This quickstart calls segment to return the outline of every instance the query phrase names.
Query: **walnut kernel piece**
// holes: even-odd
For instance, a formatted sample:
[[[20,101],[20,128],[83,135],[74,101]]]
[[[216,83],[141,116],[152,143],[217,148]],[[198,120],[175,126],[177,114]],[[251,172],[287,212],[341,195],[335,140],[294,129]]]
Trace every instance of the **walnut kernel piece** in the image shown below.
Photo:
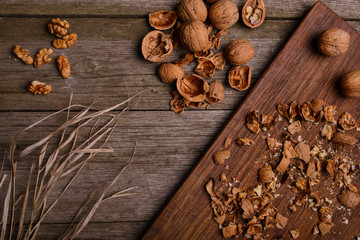
[[[251,235],[260,235],[262,231],[262,225],[260,224],[251,224],[248,228],[246,234]]]
[[[297,157],[304,161],[306,163],[308,163],[310,160],[310,147],[309,145],[302,142],[301,142],[297,144],[294,149],[297,154]]]
[[[344,205],[351,208],[355,207],[359,204],[360,200],[360,195],[350,190],[344,189],[341,194],[341,195],[338,196],[340,202]]]
[[[182,22],[188,22],[194,20],[198,20],[202,22],[205,22],[208,14],[206,6],[202,0],[181,0],[178,6],[177,11],[178,16]]]
[[[164,11],[160,11],[154,12],[149,14],[149,22],[152,27],[158,30],[165,30],[169,29],[175,25],[177,19],[177,15],[175,11],[169,10],[162,10]]]
[[[184,112],[185,106],[184,100],[180,94],[175,90],[172,92],[172,96],[173,98],[170,102],[171,110],[175,112],[175,113],[182,114]]]
[[[246,116],[246,125],[249,130],[255,133],[258,133],[260,130],[259,118],[258,117],[259,111],[257,110],[256,110],[249,112]]]
[[[204,100],[205,100],[207,92],[209,91],[209,86],[207,82],[202,78],[201,77],[194,74],[191,74],[182,79],[178,79],[176,83],[176,86],[179,93],[186,99],[193,102],[200,102]]]
[[[306,103],[301,106],[301,113],[303,117],[306,121],[313,122],[315,121],[315,113],[313,109],[311,107],[311,103]]]
[[[71,70],[69,62],[67,58],[63,56],[59,56],[57,59],[57,64],[63,78],[69,78],[71,75]]]
[[[319,223],[319,227],[318,225],[321,235],[325,235],[325,234],[329,233],[332,227],[332,224],[328,224],[324,222]]]
[[[265,19],[265,5],[263,1],[261,0],[248,0],[245,4],[242,10],[242,19],[245,25],[251,28],[255,28],[261,25]]]
[[[276,219],[276,223],[275,226],[280,229],[284,229],[286,227],[288,220],[288,218],[278,213],[276,215],[275,221]]]
[[[241,207],[243,211],[242,217],[245,219],[251,219],[254,215],[255,212],[254,207],[250,200],[246,198],[242,198],[241,201]]]
[[[229,137],[228,136],[225,140],[223,148],[224,147],[226,150],[233,142],[233,140]]]
[[[286,140],[285,142],[284,140],[283,148],[285,157],[289,159],[296,158],[298,156],[295,150],[294,149],[292,144],[291,141]]]
[[[242,67],[238,66],[231,69],[228,76],[229,83],[231,87],[240,91],[243,91],[249,88],[250,87],[251,79],[251,68],[248,66]]]
[[[253,47],[249,41],[245,39],[238,39],[230,42],[225,49],[225,54],[226,60],[230,63],[235,66],[239,66],[244,64],[248,62],[253,58],[255,53]]]
[[[48,25],[48,29],[50,33],[57,36],[57,37],[61,37],[67,34],[67,30],[70,26],[70,24],[65,20],[61,20],[58,18],[55,19],[52,19],[50,23]]]
[[[243,138],[239,137],[241,138],[237,138],[236,143],[240,146],[246,146],[251,145],[255,142],[251,139],[247,138]]]
[[[209,85],[209,90],[206,97],[206,101],[211,104],[212,104],[223,101],[224,99],[224,88],[221,82],[220,82],[216,80]]]
[[[268,138],[266,139],[267,143],[267,144],[270,150],[276,149],[278,147],[282,147],[282,143],[278,142],[275,138]]]
[[[177,79],[182,79],[184,76],[184,71],[178,66],[174,64],[170,63],[163,63],[159,66],[158,71],[158,75],[161,81],[165,83],[173,83],[177,81]]]
[[[289,230],[290,233],[293,239],[297,239],[300,235],[300,231],[297,229],[296,229]]]
[[[52,87],[51,86],[39,81],[32,81],[30,85],[29,84],[27,90],[34,94],[44,94],[44,95],[48,94],[52,91]]]
[[[220,165],[224,164],[225,160],[229,159],[231,155],[230,150],[220,150],[222,151],[215,152],[213,155],[214,160],[216,164]]]
[[[270,165],[266,165],[260,169],[258,174],[259,176],[259,181],[262,183],[269,183],[273,180],[275,176]]]
[[[332,217],[333,213],[331,209],[328,207],[324,206],[319,209],[319,217],[321,221],[327,223],[327,224],[331,224],[332,222]]]
[[[352,145],[356,144],[358,140],[354,137],[344,133],[338,132],[336,132],[331,140],[332,142],[339,143],[343,144]]]
[[[293,135],[300,132],[301,130],[301,123],[298,119],[298,121],[296,121],[287,126],[287,128],[290,133],[291,134]]]
[[[281,116],[285,117],[289,122],[291,119],[290,115],[289,114],[289,105],[285,104],[281,104],[283,103],[279,104],[278,103],[277,109]]]
[[[223,70],[226,63],[226,61],[225,56],[223,51],[217,53],[211,57],[210,56],[210,60],[214,63],[216,69],[221,70]]]
[[[52,44],[55,48],[59,49],[63,49],[68,48],[75,44],[78,38],[76,33],[72,33],[65,36],[61,39],[55,39]]]
[[[195,72],[201,76],[207,78],[212,78],[214,74],[215,70],[215,64],[209,58],[201,57],[197,59],[198,63],[197,67],[195,68]]]
[[[15,45],[13,49],[13,53],[19,58],[26,64],[33,64],[33,60],[34,61],[32,57],[28,55],[28,50],[24,48],[19,45]]]
[[[173,49],[173,45],[170,38],[162,32],[157,30],[155,30],[150,32],[143,38],[142,43],[142,53],[145,59],[152,62],[160,62],[168,58],[171,53]]]
[[[37,68],[44,64],[48,62],[52,62],[51,61],[50,55],[54,52],[53,51],[50,47],[49,49],[44,48],[40,50],[36,55],[34,63],[34,66]]]
[[[335,115],[336,115],[338,111],[338,107],[334,105],[328,105],[330,106],[325,106],[324,111],[325,120],[328,122],[332,122],[333,124],[335,121]]]
[[[229,29],[232,26],[237,22],[239,18],[239,14],[237,5],[231,0],[220,0],[210,6],[209,11],[209,18],[212,25],[216,28],[221,30],[225,29]]]
[[[339,125],[345,130],[349,130],[353,129],[357,127],[357,123],[353,117],[352,117],[350,113],[346,112],[340,116],[340,117],[338,121]]]
[[[345,31],[341,29],[335,28],[330,28],[323,32],[318,39],[317,44],[319,51],[325,55],[330,56],[337,56],[341,54],[346,52],[350,45],[350,34]]]
[[[284,173],[290,164],[291,163],[289,159],[284,156],[283,155],[282,159],[278,165],[276,169],[276,171],[281,172],[279,173]]]
[[[332,137],[335,131],[335,125],[326,124],[321,128],[320,135],[323,137],[327,140],[330,140]]]

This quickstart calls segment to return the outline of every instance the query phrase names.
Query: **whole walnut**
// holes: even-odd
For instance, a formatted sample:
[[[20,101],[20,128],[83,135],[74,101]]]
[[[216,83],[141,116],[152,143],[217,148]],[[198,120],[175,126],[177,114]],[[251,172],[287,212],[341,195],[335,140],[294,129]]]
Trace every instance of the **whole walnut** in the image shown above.
[[[348,73],[344,76],[342,78],[340,81],[340,86],[341,92],[344,96],[349,97],[360,97],[360,70],[356,70]]]
[[[239,17],[239,12],[237,7],[235,3],[231,0],[220,0],[213,4],[209,9],[209,18],[213,26],[218,29],[222,30],[230,28],[233,25],[238,21]]]
[[[211,41],[209,41],[208,33],[208,29],[204,23],[203,23],[199,21],[195,20],[183,24],[179,34],[181,43],[184,47],[193,52],[202,52],[208,50],[212,45]]]
[[[250,61],[254,56],[254,50],[251,44],[248,40],[244,39],[238,39],[229,43],[225,50],[225,56],[227,61],[233,65],[237,66],[240,65],[244,64]]]
[[[202,0],[181,0],[181,1],[178,6],[177,11],[178,17],[184,22],[192,21],[193,20],[197,20],[203,22],[205,22],[207,18],[207,10],[206,6]]]
[[[172,63],[162,63],[159,68],[158,71],[158,75],[162,82],[167,83],[173,83],[178,79],[182,79],[184,76],[184,71],[178,66]]]
[[[337,56],[341,54],[346,52],[350,45],[350,34],[345,31],[341,29],[335,28],[330,28],[322,33],[318,39],[317,44],[319,51],[325,55],[330,56]]]

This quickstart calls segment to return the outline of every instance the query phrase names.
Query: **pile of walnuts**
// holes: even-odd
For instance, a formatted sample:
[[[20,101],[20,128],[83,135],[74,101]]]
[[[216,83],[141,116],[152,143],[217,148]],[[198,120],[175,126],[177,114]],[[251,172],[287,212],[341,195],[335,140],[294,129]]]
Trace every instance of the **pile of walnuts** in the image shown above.
[[[251,70],[249,66],[242,66],[250,61],[254,56],[255,52],[250,42],[245,39],[237,39],[230,42],[224,50],[214,54],[213,50],[219,50],[221,39],[239,19],[239,9],[232,0],[207,0],[209,7],[201,0],[181,0],[176,11],[170,10],[159,11],[149,14],[149,23],[155,30],[148,33],[143,39],[141,49],[145,59],[152,62],[162,62],[166,60],[177,46],[181,45],[189,51],[184,57],[171,63],[167,62],[162,63],[158,69],[158,75],[162,82],[176,84],[176,89],[172,93],[173,98],[170,103],[171,109],[177,113],[183,113],[185,106],[195,108],[221,102],[224,98],[224,87],[221,82],[214,80],[209,84],[204,78],[212,79],[216,69],[222,71],[227,60],[233,67],[228,73],[229,86],[242,92],[250,87],[251,75]],[[265,18],[265,7],[262,0],[248,0],[244,6],[241,14],[245,25],[254,28],[260,26]],[[196,74],[185,75],[181,67],[196,60],[197,64],[195,70]],[[161,31],[173,28],[169,35]],[[210,22],[208,26],[205,21]]]
[[[68,48],[75,44],[77,40],[77,34],[73,33],[67,34],[70,24],[65,20],[61,20],[59,18],[55,19],[52,19],[50,23],[47,26],[49,32],[59,38],[54,40],[53,40],[52,44],[54,48],[61,49]],[[13,53],[25,63],[29,65],[33,64],[37,68],[46,63],[51,62],[50,56],[54,51],[50,48],[48,49],[44,48],[40,50],[36,55],[34,60],[28,53],[28,50],[24,48],[19,45],[15,45],[13,49]],[[52,86],[39,81],[32,81],[28,86],[27,90],[34,94],[42,94],[46,95],[52,91]],[[62,77],[65,78],[69,78],[71,75],[71,70],[70,65],[68,59],[64,56],[58,56],[57,61],[58,68]]]

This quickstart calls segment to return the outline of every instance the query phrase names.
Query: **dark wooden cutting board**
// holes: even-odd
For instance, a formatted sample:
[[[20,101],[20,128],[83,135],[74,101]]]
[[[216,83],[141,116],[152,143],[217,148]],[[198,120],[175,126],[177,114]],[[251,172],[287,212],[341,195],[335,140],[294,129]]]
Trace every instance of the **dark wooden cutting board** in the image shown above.
[[[276,110],[275,106],[280,103],[289,103],[293,101],[304,103],[316,98],[322,98],[329,104],[339,105],[340,111],[348,111],[360,122],[360,99],[348,99],[341,96],[336,87],[337,81],[346,73],[350,71],[360,69],[360,34],[322,3],[318,2],[313,7],[281,51],[242,103],[219,135],[188,177],[150,227],[143,238],[147,240],[154,239],[221,239],[221,235],[217,224],[212,220],[213,214],[210,204],[210,199],[205,190],[205,185],[211,177],[216,178],[223,172],[228,176],[236,177],[246,187],[257,184],[257,171],[264,163],[263,158],[266,147],[264,139],[267,133],[252,134],[245,126],[245,117],[248,112],[256,109],[263,113],[275,115]],[[274,229],[268,233],[267,239],[272,239],[282,236],[290,240],[289,229],[299,229],[301,233],[300,239],[316,237],[311,234],[312,227],[319,221],[316,212],[303,207],[291,215],[287,208],[289,199],[293,195],[288,191],[281,194],[283,201],[276,205],[278,211],[289,217],[289,221],[285,230]],[[317,51],[315,42],[320,33],[331,27],[336,27],[347,31],[351,36],[351,46],[345,54],[337,57],[324,57]],[[360,206],[357,206],[347,218],[350,223],[346,224],[340,223],[344,216],[343,212],[335,212],[333,218],[335,225],[330,233],[326,235],[324,239],[352,239],[360,234]],[[234,139],[238,137],[248,137],[256,141],[253,146],[248,147],[230,146],[231,158],[223,165],[215,165],[212,158],[213,153],[221,149],[227,136]],[[319,136],[319,132],[307,132],[301,137],[311,142],[317,136]],[[325,187],[318,190],[320,194],[329,190]],[[354,131],[355,136],[359,139],[360,133]]]

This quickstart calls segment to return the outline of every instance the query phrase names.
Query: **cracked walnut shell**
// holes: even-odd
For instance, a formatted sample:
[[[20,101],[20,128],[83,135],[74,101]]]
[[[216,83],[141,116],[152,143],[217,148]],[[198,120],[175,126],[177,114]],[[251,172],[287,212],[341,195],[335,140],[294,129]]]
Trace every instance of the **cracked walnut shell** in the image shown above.
[[[209,49],[210,49],[212,45],[212,41],[209,41],[208,33],[208,29],[205,24],[200,21],[195,20],[193,21],[185,23],[185,24],[181,27],[179,37],[180,35],[180,41],[182,45],[190,51],[193,52],[204,52]]]
[[[34,66],[37,68],[44,64],[48,62],[52,62],[51,61],[50,55],[54,52],[53,51],[50,47],[49,49],[43,48],[37,53],[34,62]]]
[[[357,123],[353,117],[352,117],[350,113],[346,112],[339,117],[338,124],[345,130],[349,130],[353,129],[357,127]]]
[[[262,183],[269,183],[273,180],[275,176],[270,165],[266,165],[260,169],[258,174],[259,176],[259,181]]]
[[[249,130],[254,133],[258,133],[260,130],[260,126],[259,119],[258,114],[259,116],[259,111],[257,110],[253,110],[255,111],[250,111],[246,116],[246,125]]]
[[[248,0],[245,4],[242,10],[242,19],[245,25],[251,28],[255,28],[259,26],[264,22],[265,18],[265,5],[263,1],[264,0]]]
[[[339,86],[340,84],[341,93],[346,97],[356,98],[360,97],[360,70],[356,70],[348,73],[344,76],[341,78]]]
[[[177,79],[182,79],[184,76],[184,72],[178,65],[170,63],[162,63],[159,67],[158,71],[158,75],[161,81],[165,83],[173,83],[177,81]]]
[[[249,88],[250,87],[251,79],[251,68],[248,66],[243,67],[237,66],[239,67],[235,67],[230,70],[228,76],[229,83],[231,87],[240,91],[243,91]]]
[[[330,56],[337,56],[347,51],[350,45],[350,34],[345,31],[341,29],[335,28],[330,28],[323,32],[318,39],[317,44],[319,51],[325,55]]]
[[[242,65],[248,62],[253,58],[255,53],[253,47],[249,41],[245,39],[238,39],[230,42],[227,46],[225,50],[225,56],[227,61],[233,65],[237,66]]]
[[[166,35],[163,32],[156,30],[150,32],[143,38],[142,43],[142,53],[145,59],[152,62],[160,62],[168,58],[171,53],[173,49],[173,45],[171,39]]]
[[[202,78],[201,77],[194,74],[191,74],[182,79],[178,79],[176,84],[178,92],[186,99],[193,102],[200,102],[206,99],[206,94],[209,90],[209,86],[207,82]]]
[[[57,37],[61,37],[67,34],[67,30],[70,26],[68,22],[65,20],[61,20],[58,18],[55,19],[52,19],[50,23],[48,25],[48,29],[50,33],[57,36]]]
[[[202,0],[181,0],[178,6],[177,11],[178,17],[184,22],[188,22],[193,20],[197,20],[203,22],[205,22],[208,14],[206,6]]]
[[[239,12],[237,7],[235,3],[231,0],[220,0],[210,6],[209,11],[209,18],[212,25],[216,28],[220,30],[228,29],[232,26],[238,21],[239,17]]]
[[[201,76],[204,77],[208,78],[212,78],[214,74],[215,70],[215,65],[212,61],[211,59],[205,57],[201,57],[197,59],[198,63],[197,67],[195,68],[195,72]]]
[[[19,45],[15,45],[15,47],[13,49],[13,53],[19,58],[26,64],[33,64],[33,60],[34,61],[32,57],[28,55],[28,50],[24,48]]]
[[[206,101],[211,104],[216,104],[214,103],[220,102],[224,100],[224,88],[221,82],[220,82],[216,80],[209,85],[209,90],[206,97]]]
[[[149,22],[152,27],[158,30],[165,30],[169,29],[175,25],[177,19],[177,15],[175,11],[169,10],[162,10],[164,11],[160,11],[154,12],[149,14]]]
[[[71,70],[69,62],[67,58],[63,56],[59,56],[57,59],[57,64],[63,78],[69,78],[71,75]]]
[[[230,150],[223,150],[221,151],[215,152],[213,155],[214,160],[217,165],[221,165],[224,164],[225,160],[229,159],[231,155]]]
[[[44,94],[44,95],[48,94],[52,91],[52,87],[51,86],[39,81],[32,81],[30,85],[28,85],[27,90],[34,94]]]
[[[77,40],[77,34],[73,33],[72,33],[65,36],[61,39],[55,39],[52,44],[55,48],[59,49],[63,49],[68,48],[75,44]]]

